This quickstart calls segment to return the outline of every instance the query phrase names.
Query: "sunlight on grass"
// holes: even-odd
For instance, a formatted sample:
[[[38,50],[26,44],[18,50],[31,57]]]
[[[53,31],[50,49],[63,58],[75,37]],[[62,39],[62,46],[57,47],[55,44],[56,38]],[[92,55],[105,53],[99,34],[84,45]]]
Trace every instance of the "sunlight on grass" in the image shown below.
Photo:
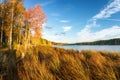
[[[24,46],[20,46],[18,50],[17,48],[16,51],[5,51],[0,54],[0,70],[1,68],[0,75],[0,80],[4,80],[4,76],[9,79],[10,75],[16,75],[16,78],[22,80],[119,80],[120,78],[120,71],[119,73],[120,67],[120,54],[118,53],[109,52],[103,51],[91,51],[93,50],[84,51],[84,50],[80,52],[75,50],[67,50],[60,48],[54,48],[46,46],[42,46],[32,47],[28,48],[26,52],[24,49]],[[10,66],[10,65],[14,67],[14,71],[17,73],[11,73]],[[11,77],[11,79],[14,79],[14,77]],[[11,61],[8,61],[9,60]]]

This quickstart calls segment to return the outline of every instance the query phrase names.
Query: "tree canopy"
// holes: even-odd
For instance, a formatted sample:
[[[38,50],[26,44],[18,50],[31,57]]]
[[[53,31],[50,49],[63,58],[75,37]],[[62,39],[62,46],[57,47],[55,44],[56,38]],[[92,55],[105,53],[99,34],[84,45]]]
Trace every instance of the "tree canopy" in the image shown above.
[[[9,46],[10,50],[12,48],[14,44],[19,44],[23,45],[26,44],[30,43],[28,44],[33,44],[32,41],[33,39],[32,38],[40,39],[42,34],[42,26],[46,21],[46,16],[43,10],[42,9],[40,4],[35,5],[33,8],[26,9],[24,5],[23,4],[23,0],[2,0],[2,2],[0,4],[0,35],[1,33],[0,38],[0,46]]]

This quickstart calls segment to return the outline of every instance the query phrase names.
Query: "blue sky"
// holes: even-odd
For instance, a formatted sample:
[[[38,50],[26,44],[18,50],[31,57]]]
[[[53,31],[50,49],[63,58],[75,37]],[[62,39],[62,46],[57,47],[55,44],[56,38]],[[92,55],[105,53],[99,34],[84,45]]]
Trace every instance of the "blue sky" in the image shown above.
[[[26,7],[27,8],[32,7],[37,4],[41,4],[42,6],[42,8],[45,13],[47,17],[47,23],[44,24],[43,31],[43,35],[42,37],[48,40],[56,42],[65,42],[70,43],[81,42],[92,41],[108,39],[115,38],[120,38],[120,0],[25,0],[24,4]]]

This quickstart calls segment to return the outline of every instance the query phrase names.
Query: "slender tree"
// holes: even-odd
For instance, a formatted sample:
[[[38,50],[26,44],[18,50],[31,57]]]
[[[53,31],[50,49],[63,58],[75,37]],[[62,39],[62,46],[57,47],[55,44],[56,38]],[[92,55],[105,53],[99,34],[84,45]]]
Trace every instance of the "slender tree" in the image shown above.
[[[11,50],[12,48],[12,35],[13,29],[14,23],[13,25],[14,14],[14,10],[15,0],[12,0],[10,1],[12,6],[11,7],[11,24],[10,29],[10,33],[9,44],[10,42],[9,47]]]
[[[21,42],[22,33],[23,29],[23,14],[25,10],[24,6],[23,5],[23,0],[17,0],[17,1],[14,8],[14,19],[13,23],[14,21],[13,34],[13,38],[14,40],[13,41],[18,44],[22,43]]]
[[[2,42],[3,38],[2,40],[3,36],[3,16],[2,18],[3,14],[3,4],[2,6],[3,1],[1,0],[1,4],[0,7],[1,11],[0,15],[0,19],[1,25],[0,23],[1,28],[0,33],[1,31],[1,35],[0,38],[1,36],[0,42],[2,47]]]
[[[0,38],[1,36],[0,41],[2,47],[3,41],[3,32],[4,20],[4,2],[6,1],[2,0],[1,1],[0,7],[1,11],[0,16],[1,16],[0,19],[1,25],[0,23],[1,28],[0,32],[1,32]]]
[[[21,41],[21,36],[20,38],[23,24],[23,14],[25,10],[25,9],[23,5],[23,0],[8,0],[5,5],[4,12],[5,10],[4,17],[4,27],[3,31],[5,36],[6,44],[10,46],[9,47],[11,50],[12,48],[13,43],[20,43]]]

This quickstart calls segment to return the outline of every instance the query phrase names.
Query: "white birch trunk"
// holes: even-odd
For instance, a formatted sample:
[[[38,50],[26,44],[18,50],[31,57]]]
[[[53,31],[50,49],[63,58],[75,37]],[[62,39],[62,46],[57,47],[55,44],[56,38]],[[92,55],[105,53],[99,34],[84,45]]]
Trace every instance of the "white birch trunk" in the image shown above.
[[[14,10],[14,0],[12,0],[12,4],[11,15],[11,22],[10,31],[10,35],[9,42],[10,44],[9,48],[12,49],[12,36],[13,26],[13,22]]]

